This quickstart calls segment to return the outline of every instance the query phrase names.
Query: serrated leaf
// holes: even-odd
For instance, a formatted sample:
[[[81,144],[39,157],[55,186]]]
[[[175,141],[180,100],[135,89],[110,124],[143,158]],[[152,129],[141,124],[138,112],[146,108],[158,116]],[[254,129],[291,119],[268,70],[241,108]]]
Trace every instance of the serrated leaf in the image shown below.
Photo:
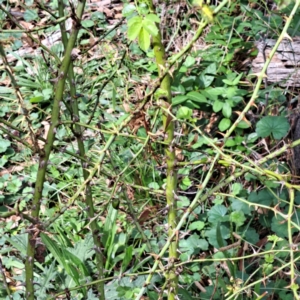
[[[187,97],[194,102],[199,103],[207,103],[207,101],[206,97],[202,94],[198,92],[194,91],[187,93]]]
[[[218,112],[223,108],[224,102],[222,102],[218,100],[214,101],[213,107],[213,111],[217,113]]]
[[[208,214],[208,218],[209,222],[214,223],[219,222],[226,221],[228,220],[228,216],[226,216],[227,212],[227,208],[225,206],[221,205],[215,205],[209,210]]]
[[[232,194],[234,195],[238,195],[243,188],[242,184],[240,183],[234,183],[231,187]]]
[[[138,43],[141,49],[146,52],[149,49],[150,45],[150,34],[142,27],[138,36]]]
[[[258,192],[251,192],[248,199],[250,202],[257,203],[268,206],[270,206],[277,201],[277,200],[273,194],[269,191],[266,189],[264,189]]]
[[[287,238],[289,233],[288,224],[286,219],[285,219],[281,216],[277,214],[277,215],[272,218],[271,228],[274,233],[278,236],[282,238]],[[291,234],[297,232],[297,228],[293,227],[291,229]]]
[[[231,125],[231,120],[226,118],[223,118],[220,122],[218,126],[218,127],[220,131],[224,131],[228,129]]]
[[[151,35],[153,36],[157,36],[158,32],[158,29],[155,23],[149,20],[145,19],[144,19],[142,23],[143,28]]]
[[[287,118],[280,116],[266,116],[259,121],[256,126],[256,133],[261,137],[266,137],[271,135],[276,139],[280,139],[284,137],[288,133],[290,126],[287,120]]]
[[[230,118],[232,113],[232,109],[229,103],[226,101],[223,106],[222,109],[222,113],[224,116],[224,117],[229,119]]]
[[[229,199],[231,202],[231,208],[235,211],[242,211],[244,214],[249,215],[251,214],[251,206],[250,206],[246,203],[238,199],[237,199],[230,197]]]
[[[135,40],[139,35],[142,28],[142,23],[140,22],[137,22],[133,23],[129,26],[127,35],[130,40]]]
[[[243,212],[241,211],[235,211],[230,214],[230,221],[236,224],[237,227],[239,227],[243,225],[246,219]]]
[[[132,18],[128,21],[128,27],[130,27],[133,25],[131,24],[138,23],[142,24],[143,19],[139,16],[136,16]]]
[[[122,11],[122,15],[126,17],[127,16],[128,16],[136,10],[136,7],[132,4],[124,4],[124,7]]]
[[[153,22],[158,23],[160,23],[160,18],[155,14],[149,14],[145,16],[145,20],[146,19]]]

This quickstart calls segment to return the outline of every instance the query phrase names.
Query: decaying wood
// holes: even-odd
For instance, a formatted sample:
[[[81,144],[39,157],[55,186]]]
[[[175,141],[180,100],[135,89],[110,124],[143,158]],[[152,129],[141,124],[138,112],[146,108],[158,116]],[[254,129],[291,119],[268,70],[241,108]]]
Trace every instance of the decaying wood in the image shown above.
[[[300,62],[300,37],[294,37],[293,41],[286,39],[282,41],[273,57],[271,62],[267,70],[267,83],[276,83],[281,86],[286,87],[300,87],[300,68],[299,70]],[[266,59],[270,53],[277,40],[267,39],[256,43],[259,52],[256,58],[252,62],[252,69],[253,73],[258,73],[261,71]]]

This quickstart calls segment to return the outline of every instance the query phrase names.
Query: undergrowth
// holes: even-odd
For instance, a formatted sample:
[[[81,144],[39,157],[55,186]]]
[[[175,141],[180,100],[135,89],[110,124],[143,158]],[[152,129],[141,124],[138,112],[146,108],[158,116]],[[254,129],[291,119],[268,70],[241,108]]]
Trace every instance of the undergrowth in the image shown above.
[[[0,54],[2,60],[0,94],[0,217],[1,299],[246,299],[299,299],[298,265],[299,215],[297,208],[300,203],[298,172],[293,156],[293,149],[300,141],[292,142],[291,125],[297,103],[297,86],[285,86],[284,82],[268,83],[267,66],[283,38],[292,41],[299,33],[299,1],[288,3],[274,3],[258,1],[229,1],[206,3],[136,1],[97,6],[92,2],[78,1],[77,5],[61,0],[45,2],[0,3],[1,32]],[[278,41],[266,57],[260,73],[252,73],[251,63],[260,53],[260,45],[270,39]]]

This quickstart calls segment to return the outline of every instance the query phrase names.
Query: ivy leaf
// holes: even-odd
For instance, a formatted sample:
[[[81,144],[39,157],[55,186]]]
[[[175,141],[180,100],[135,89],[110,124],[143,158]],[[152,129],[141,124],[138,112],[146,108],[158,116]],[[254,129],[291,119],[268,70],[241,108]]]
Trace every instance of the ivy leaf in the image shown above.
[[[272,135],[273,135],[274,139],[280,139],[282,138],[288,133],[290,126],[287,120],[287,118],[280,116],[267,116],[263,118],[257,123],[256,129],[256,133],[261,137],[266,137]]]
[[[146,52],[149,49],[150,45],[150,34],[142,27],[139,33],[138,39],[138,43],[141,49]]]

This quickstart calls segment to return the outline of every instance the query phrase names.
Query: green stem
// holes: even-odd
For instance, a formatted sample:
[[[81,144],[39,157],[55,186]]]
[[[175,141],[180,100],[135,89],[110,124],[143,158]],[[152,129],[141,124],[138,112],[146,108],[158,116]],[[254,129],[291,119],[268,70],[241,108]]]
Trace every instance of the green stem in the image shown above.
[[[92,189],[89,183],[88,185],[87,183],[85,191],[85,201],[88,208],[87,212],[90,219],[93,220],[90,224],[90,227],[92,230],[93,241],[96,249],[101,249],[101,241],[99,235],[100,230],[97,221],[94,217],[95,217],[95,212],[92,193]],[[70,66],[68,72],[68,79],[70,87],[71,105],[72,114],[71,118],[79,119],[79,115],[78,102],[76,95],[75,76],[73,68],[73,63],[71,60]],[[82,139],[83,135],[83,131],[79,124],[74,124],[73,132],[76,138],[80,156],[83,158],[86,154],[83,141]],[[101,251],[95,251],[96,261],[96,265],[99,275],[100,279],[104,278],[103,265],[103,256]],[[105,300],[104,282],[100,282],[96,287],[99,293],[99,300]],[[61,23],[60,25],[61,29],[62,38],[65,49],[66,49],[68,40],[65,28],[65,24]],[[64,4],[62,0],[59,0],[59,13],[60,17],[64,17]],[[84,181],[86,181],[88,177],[88,172],[84,166],[85,162],[81,160],[82,169]]]
[[[71,53],[75,45],[80,27],[80,25],[75,22],[66,49],[65,54],[59,73],[59,78],[55,90],[55,97],[53,102],[53,106],[51,119],[51,123],[44,149],[40,149],[39,169],[38,170],[31,210],[31,217],[39,221],[40,206],[42,197],[43,187],[45,181],[45,177],[50,154],[52,150],[55,137],[56,128],[59,124],[60,101],[62,101],[65,83],[71,61]],[[28,240],[25,266],[26,278],[26,300],[35,300],[34,289],[34,273],[33,275],[34,264],[35,246],[39,233],[42,228],[38,225],[31,225],[28,230]],[[85,5],[85,1],[79,1],[76,14],[79,21],[82,17]]]
[[[177,203],[175,198],[177,187],[177,174],[175,166],[176,157],[175,153],[174,126],[174,122],[170,116],[169,113],[164,111],[163,114],[163,129],[165,133],[165,154],[167,167],[166,172],[166,205],[168,209],[168,237],[171,237],[177,225]],[[174,239],[169,246],[169,265],[172,266],[166,274],[166,278],[168,290],[168,300],[175,300],[177,296],[178,286],[178,276],[173,266],[178,257],[177,251],[178,245],[178,239]],[[162,42],[160,31],[159,29],[157,36],[152,36],[153,48],[159,76],[162,76],[164,71],[166,68],[166,58],[165,48]],[[171,77],[169,73],[167,73],[161,82],[160,90],[163,97],[156,100],[166,108],[171,111],[172,100],[171,91]],[[149,0],[148,2],[151,13],[156,14],[152,0]]]

